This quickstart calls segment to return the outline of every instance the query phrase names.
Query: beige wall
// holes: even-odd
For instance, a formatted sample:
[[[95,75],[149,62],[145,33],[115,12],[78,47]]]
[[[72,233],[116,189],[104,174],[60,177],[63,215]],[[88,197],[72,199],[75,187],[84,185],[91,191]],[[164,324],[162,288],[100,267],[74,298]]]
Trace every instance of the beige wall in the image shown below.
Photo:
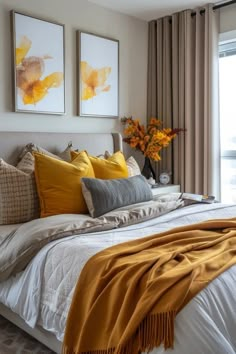
[[[0,0],[0,131],[56,131],[103,132],[120,131],[122,128],[118,119],[100,118],[81,118],[77,116],[76,67],[76,29],[93,32],[120,40],[120,98],[119,102],[120,116],[133,114],[144,120],[146,116],[146,97],[147,61],[148,24],[143,21],[102,8],[85,0]],[[66,81],[66,116],[16,113],[12,112],[12,79],[11,56],[11,38],[10,13],[12,9],[65,24]]]
[[[236,30],[236,4],[229,6],[220,9],[220,31],[221,33],[231,31]]]

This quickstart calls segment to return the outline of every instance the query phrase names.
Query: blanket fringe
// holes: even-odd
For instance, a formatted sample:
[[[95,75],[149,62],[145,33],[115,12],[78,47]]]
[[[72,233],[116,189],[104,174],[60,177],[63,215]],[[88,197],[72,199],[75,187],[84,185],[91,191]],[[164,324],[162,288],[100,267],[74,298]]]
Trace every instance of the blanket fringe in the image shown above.
[[[137,354],[140,352],[148,352],[154,348],[159,346],[163,343],[165,349],[169,348],[173,348],[174,338],[174,320],[176,315],[176,311],[168,311],[170,312],[161,313],[150,315],[143,320],[138,328],[136,333],[126,343],[121,345],[116,348],[111,348],[102,350],[82,351],[77,351],[66,345],[63,345],[62,354]]]
[[[74,350],[67,347],[68,346],[63,346],[62,353],[63,354],[79,354],[77,353],[84,354],[113,354],[115,352],[115,348],[111,349],[103,350],[98,350],[82,352],[74,351]]]
[[[176,315],[176,311],[168,311],[170,312],[154,314],[149,316],[143,320],[138,329],[139,341],[139,347],[141,351],[149,351],[156,347],[160,346],[163,342],[165,349],[169,348],[173,348],[174,338],[174,320]]]

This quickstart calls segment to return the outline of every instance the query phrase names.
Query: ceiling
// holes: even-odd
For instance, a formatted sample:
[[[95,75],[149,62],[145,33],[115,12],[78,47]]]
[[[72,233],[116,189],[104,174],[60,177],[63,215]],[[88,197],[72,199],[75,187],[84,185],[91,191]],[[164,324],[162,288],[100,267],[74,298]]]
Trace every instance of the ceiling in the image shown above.
[[[208,0],[88,0],[91,2],[109,9],[133,16],[143,20],[148,21],[168,15],[172,14],[179,11],[187,9],[192,9],[198,6],[202,6],[209,2]],[[212,0],[211,3],[219,2],[219,0]]]

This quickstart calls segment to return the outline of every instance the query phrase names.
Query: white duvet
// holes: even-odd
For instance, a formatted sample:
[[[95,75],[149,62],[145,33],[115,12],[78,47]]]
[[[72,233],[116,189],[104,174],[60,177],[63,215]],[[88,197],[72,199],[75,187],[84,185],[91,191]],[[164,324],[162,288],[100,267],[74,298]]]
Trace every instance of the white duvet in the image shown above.
[[[228,206],[220,204],[202,204],[188,207],[170,212],[155,219],[123,228],[114,230],[68,237],[55,241],[44,247],[27,267],[25,271],[0,284],[0,301],[22,317],[30,326],[40,325],[45,329],[54,333],[58,340],[63,341],[66,319],[77,279],[86,261],[93,255],[103,249],[122,242],[164,231],[177,226],[195,223],[209,219],[236,217],[236,206]],[[164,351],[163,347],[157,348],[150,353],[155,354],[163,353],[184,354],[222,354],[227,353],[232,354],[236,352],[236,265],[222,274],[200,293],[177,315],[175,323],[175,338],[174,349]]]

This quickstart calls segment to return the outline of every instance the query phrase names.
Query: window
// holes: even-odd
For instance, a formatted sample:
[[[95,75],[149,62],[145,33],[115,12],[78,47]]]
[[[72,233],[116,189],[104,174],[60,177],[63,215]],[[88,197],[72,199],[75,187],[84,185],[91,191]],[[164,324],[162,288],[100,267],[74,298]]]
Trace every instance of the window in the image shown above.
[[[236,39],[234,40],[220,45],[219,73],[220,87],[220,117],[221,151],[221,202],[232,202],[236,203]]]

